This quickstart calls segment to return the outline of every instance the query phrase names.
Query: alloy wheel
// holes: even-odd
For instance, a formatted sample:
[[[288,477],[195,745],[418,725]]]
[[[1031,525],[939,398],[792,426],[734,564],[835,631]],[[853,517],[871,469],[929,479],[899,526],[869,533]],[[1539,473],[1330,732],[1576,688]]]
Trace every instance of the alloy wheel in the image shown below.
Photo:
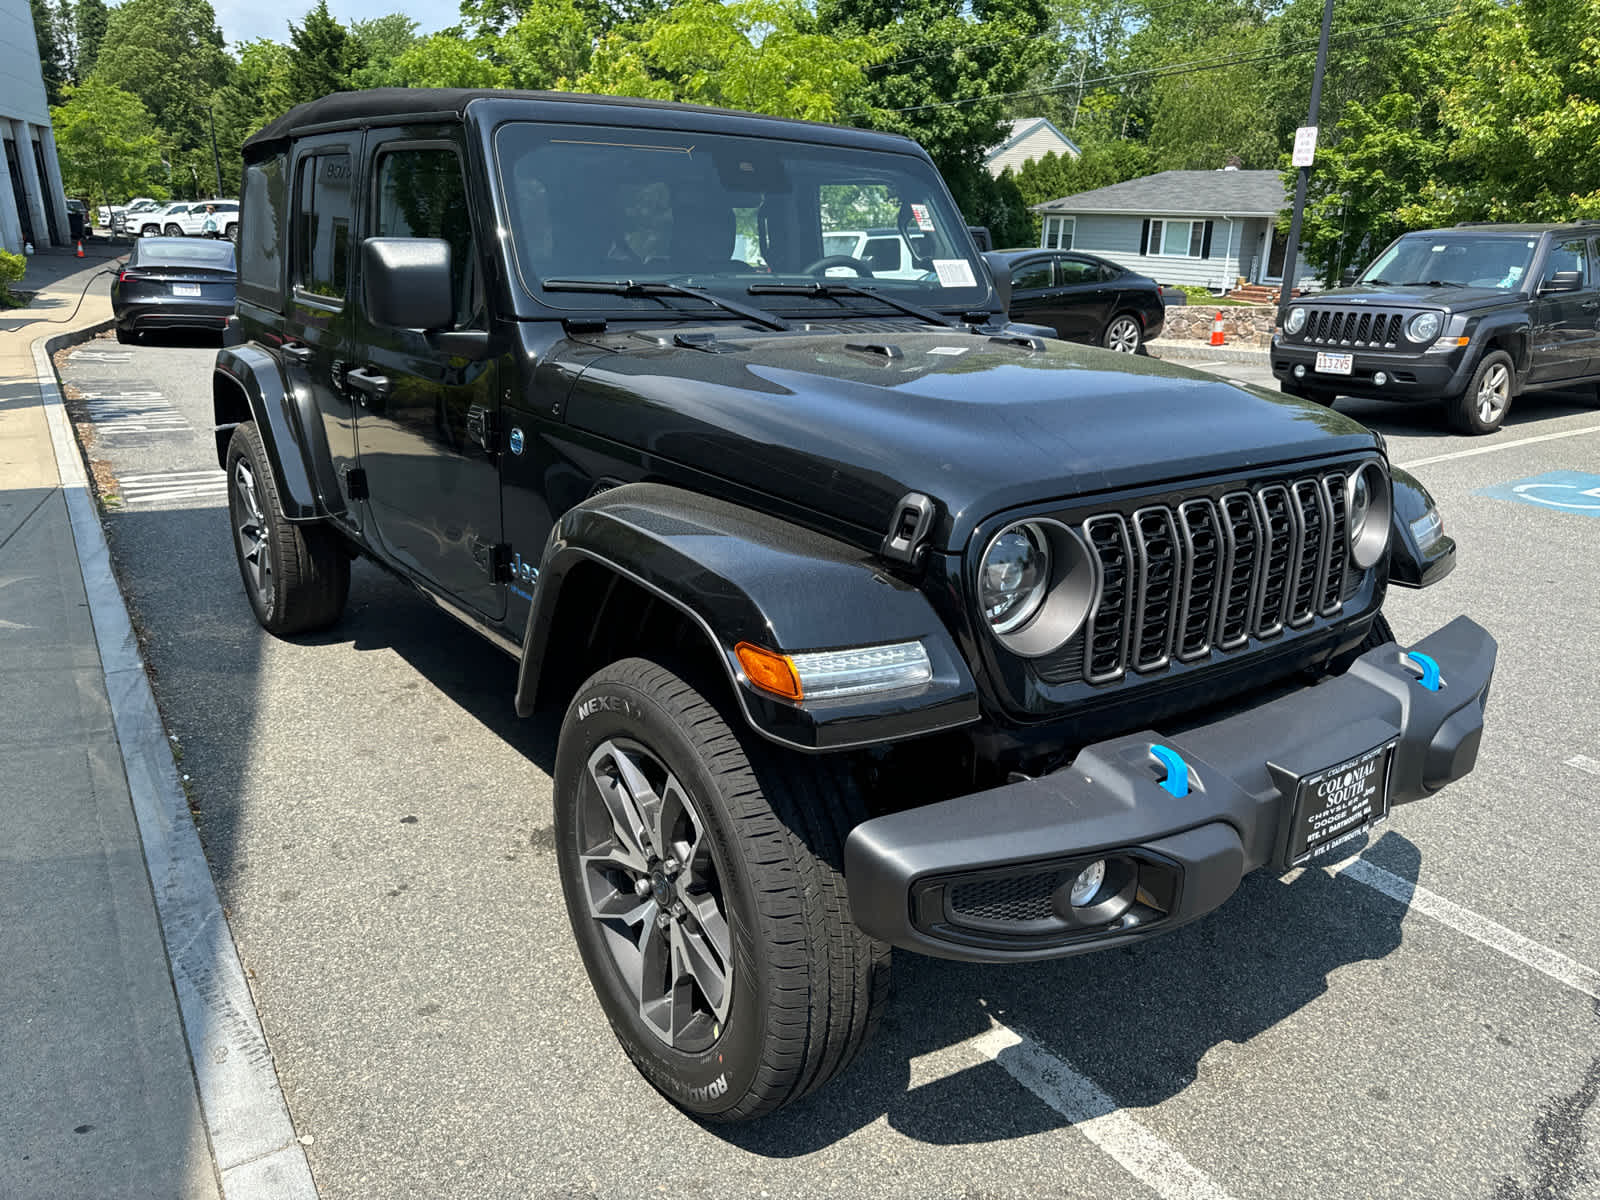
[[[1485,374],[1476,396],[1477,409],[1479,420],[1486,425],[1494,425],[1501,417],[1510,399],[1510,371],[1503,363],[1495,363]]]
[[[1120,353],[1135,353],[1139,347],[1140,330],[1137,322],[1132,317],[1122,316],[1113,321],[1107,332],[1106,347]]]
[[[660,1041],[683,1053],[701,1053],[720,1037],[732,1000],[733,968],[724,884],[702,818],[687,790],[653,752],[637,742],[619,738],[603,742],[590,754],[576,811],[582,895],[625,989],[644,1024]]]
[[[233,487],[236,501],[234,515],[240,558],[245,567],[247,579],[264,609],[270,609],[273,594],[274,578],[269,530],[259,499],[253,472],[248,462],[241,458],[234,464]]]

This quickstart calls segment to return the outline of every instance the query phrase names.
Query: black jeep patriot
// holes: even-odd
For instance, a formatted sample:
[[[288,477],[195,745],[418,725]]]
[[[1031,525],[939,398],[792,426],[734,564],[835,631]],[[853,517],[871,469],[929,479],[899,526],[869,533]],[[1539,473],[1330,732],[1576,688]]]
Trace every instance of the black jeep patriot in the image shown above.
[[[1529,390],[1588,386],[1600,379],[1600,221],[1555,225],[1469,225],[1405,234],[1388,246],[1352,286],[1306,297],[1289,308],[1271,349],[1272,368],[1284,392],[1328,404],[1339,394],[1398,401],[1441,401],[1453,426],[1465,433],[1484,434],[1500,428],[1515,396]]]
[[[517,660],[516,711],[563,710],[553,788],[560,875],[578,949],[615,1033],[645,1076],[682,1108],[717,1120],[757,1116],[823,1084],[858,1052],[886,1004],[890,948],[996,963],[1066,956],[1150,938],[1217,908],[1252,869],[1288,870],[1464,775],[1475,763],[1496,644],[1465,616],[1402,649],[1379,611],[1388,585],[1424,586],[1451,569],[1455,552],[1423,487],[1388,463],[1381,438],[1326,408],[1008,325],[1004,262],[985,262],[926,153],[900,137],[686,106],[571,95],[398,90],[335,95],[296,108],[246,143],[237,320],[213,374],[216,435],[244,588],[262,626],[280,636],[325,627],[340,617],[355,554],[382,563]],[[832,230],[898,228],[918,270],[875,278],[870,262],[824,250]]]

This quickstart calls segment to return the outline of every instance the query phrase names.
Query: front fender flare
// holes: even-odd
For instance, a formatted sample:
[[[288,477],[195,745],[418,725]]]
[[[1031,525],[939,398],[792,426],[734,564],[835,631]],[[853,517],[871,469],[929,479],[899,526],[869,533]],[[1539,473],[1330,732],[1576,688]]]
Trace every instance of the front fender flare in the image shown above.
[[[1442,519],[1429,492],[1413,475],[1401,468],[1391,467],[1393,504],[1391,514],[1389,582],[1397,586],[1417,589],[1428,586],[1444,578],[1455,567],[1455,541],[1443,532]],[[1430,527],[1435,519],[1440,523],[1436,530]]]
[[[867,552],[783,520],[670,486],[634,483],[603,492],[568,511],[553,530],[542,557],[535,598],[528,617],[517,691],[517,712],[531,715],[566,577],[580,563],[598,563],[676,608],[704,634],[748,724],[762,736],[791,748],[814,752],[881,744],[964,725],[980,717],[975,684],[953,641],[922,592],[885,571]],[[929,655],[934,677],[921,687],[895,693],[795,704],[755,689],[740,667],[733,648],[743,640],[786,653],[911,641],[920,640]]]

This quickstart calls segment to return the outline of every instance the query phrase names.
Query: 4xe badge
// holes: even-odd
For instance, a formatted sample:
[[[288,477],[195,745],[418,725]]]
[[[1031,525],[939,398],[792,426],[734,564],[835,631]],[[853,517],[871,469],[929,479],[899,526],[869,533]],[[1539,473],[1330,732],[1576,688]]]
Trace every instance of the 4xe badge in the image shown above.
[[[512,454],[520,456],[523,452],[525,440],[523,430],[519,427],[514,427],[509,431],[508,446]]]

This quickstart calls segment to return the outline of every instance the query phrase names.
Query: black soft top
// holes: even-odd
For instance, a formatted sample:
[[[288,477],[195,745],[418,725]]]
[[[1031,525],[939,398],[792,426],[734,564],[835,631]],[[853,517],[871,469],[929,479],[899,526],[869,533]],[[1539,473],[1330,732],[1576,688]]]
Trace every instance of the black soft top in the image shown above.
[[[243,151],[245,159],[258,158],[268,147],[315,130],[406,122],[415,119],[463,118],[468,105],[475,100],[522,101],[551,105],[592,105],[653,114],[643,118],[643,124],[672,126],[671,114],[711,114],[813,130],[833,129],[860,138],[867,135],[903,145],[906,139],[890,134],[872,134],[857,128],[760,115],[736,110],[655,100],[581,93],[495,89],[378,88],[359,91],[334,93],[294,107],[245,141]]]

